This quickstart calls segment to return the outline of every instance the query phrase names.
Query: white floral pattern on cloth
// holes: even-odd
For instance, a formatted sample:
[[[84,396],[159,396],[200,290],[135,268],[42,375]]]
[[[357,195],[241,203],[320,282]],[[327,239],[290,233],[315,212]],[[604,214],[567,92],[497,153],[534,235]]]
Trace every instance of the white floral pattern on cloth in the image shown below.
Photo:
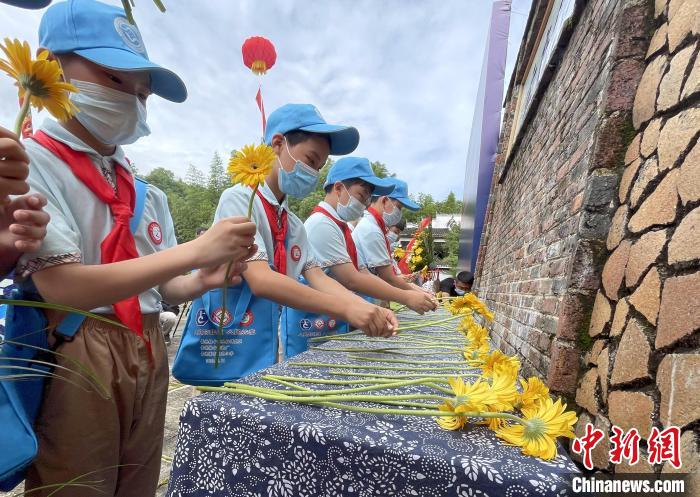
[[[447,431],[440,428],[431,417],[368,414],[306,405],[272,402],[238,395],[209,393],[190,399],[181,415],[178,439],[168,491],[168,497],[263,497],[308,497],[317,496],[340,497],[500,497],[560,497],[571,495],[570,476],[579,471],[560,445],[558,457],[549,462],[522,455],[520,448],[504,445],[487,427],[474,425],[462,431]],[[327,368],[301,368],[282,363],[246,379],[245,383],[268,386],[273,384],[261,379],[262,374],[330,378]],[[345,355],[311,350],[292,359],[291,363],[304,362],[347,363]],[[404,391],[421,392],[424,387],[406,387]],[[341,341],[324,345],[328,347],[343,346]]]

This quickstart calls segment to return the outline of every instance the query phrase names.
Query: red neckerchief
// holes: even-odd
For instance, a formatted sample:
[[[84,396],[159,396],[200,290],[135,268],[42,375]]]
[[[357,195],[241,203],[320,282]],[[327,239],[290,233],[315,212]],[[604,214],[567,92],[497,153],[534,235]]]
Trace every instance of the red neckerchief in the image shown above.
[[[342,230],[346,245],[348,254],[355,268],[359,270],[357,251],[356,246],[352,237],[352,233],[347,223],[339,220],[332,216],[329,212],[319,205],[312,210],[312,213],[320,213],[335,222],[336,225]]]
[[[377,223],[384,237],[388,254],[391,261],[392,257],[392,252],[390,247],[390,243],[386,235],[387,229],[384,221],[382,215],[378,212],[372,207],[368,207],[368,212],[373,216]]]
[[[100,201],[109,206],[114,223],[111,231],[101,243],[101,263],[106,264],[139,258],[133,235],[130,229],[130,220],[133,214],[135,199],[134,183],[131,174],[122,167],[115,167],[117,188],[116,192],[99,171],[94,166],[87,153],[74,150],[67,145],[52,138],[42,131],[37,131],[32,138],[68,165],[73,173]],[[153,359],[150,341],[144,336],[141,309],[138,294],[111,305],[118,319],[144,341],[148,350],[149,357]]]
[[[285,245],[288,228],[288,212],[284,209],[279,217],[276,207],[262,195],[258,189],[257,194],[262,202],[271,231],[274,242],[274,265],[277,272],[286,275],[287,258],[286,257],[286,245]]]

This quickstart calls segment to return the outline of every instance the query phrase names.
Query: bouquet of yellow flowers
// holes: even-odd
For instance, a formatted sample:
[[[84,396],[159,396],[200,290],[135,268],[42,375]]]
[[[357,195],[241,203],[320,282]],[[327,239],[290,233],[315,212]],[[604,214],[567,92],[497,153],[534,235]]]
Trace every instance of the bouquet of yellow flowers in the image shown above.
[[[433,261],[432,244],[432,234],[429,229],[427,230],[423,230],[416,238],[412,248],[410,256],[408,261],[409,269],[413,272],[428,270]]]

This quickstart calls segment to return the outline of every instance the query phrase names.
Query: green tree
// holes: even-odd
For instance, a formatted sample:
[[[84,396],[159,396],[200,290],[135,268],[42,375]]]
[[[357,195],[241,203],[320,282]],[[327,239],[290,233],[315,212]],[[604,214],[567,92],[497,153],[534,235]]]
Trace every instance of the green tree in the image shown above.
[[[218,201],[223,191],[231,185],[231,181],[224,166],[224,162],[217,151],[213,156],[210,164],[208,180],[208,190],[213,200],[218,203]]]
[[[385,164],[377,161],[373,161],[375,162],[371,162],[371,166],[375,175],[380,178],[393,177],[397,175],[390,172]]]
[[[180,196],[184,195],[186,186],[172,171],[161,167],[159,167],[152,170],[148,175],[144,176],[144,180],[162,190],[169,198],[172,196]]]
[[[450,192],[444,201],[437,203],[437,211],[440,213],[454,214],[461,213],[462,209],[462,202],[457,200],[456,195],[452,192]]]
[[[204,174],[195,165],[190,163],[186,172],[185,177],[185,183],[190,186],[194,186],[204,188],[206,184],[206,180]]]
[[[456,276],[459,252],[459,245],[460,227],[459,223],[454,223],[450,228],[446,236],[446,247],[447,255],[444,260],[446,264],[450,266],[450,272],[453,277]]]

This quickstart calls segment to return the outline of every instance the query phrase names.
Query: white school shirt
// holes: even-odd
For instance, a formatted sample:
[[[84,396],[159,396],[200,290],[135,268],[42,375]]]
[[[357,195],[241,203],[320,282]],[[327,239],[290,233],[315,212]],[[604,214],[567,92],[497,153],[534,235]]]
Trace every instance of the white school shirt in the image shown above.
[[[373,215],[367,211],[352,233],[358,252],[358,257],[362,264],[372,272],[376,272],[376,268],[386,266],[392,265],[392,258],[387,249],[385,235],[382,231]]]
[[[348,252],[348,249],[342,229],[324,214],[316,212],[311,214],[304,224],[307,234],[315,259],[323,270],[329,274],[331,267],[352,262]],[[338,221],[343,222],[333,207],[324,201],[318,205],[325,210]],[[360,263],[358,255],[358,269],[362,270],[364,266]]]
[[[40,269],[64,263],[81,263],[85,265],[101,264],[100,245],[111,231],[114,223],[109,206],[98,199],[73,173],[68,165],[34,140],[29,139],[23,142],[30,159],[30,171],[28,181],[32,192],[42,193],[49,201],[44,209],[51,217],[42,246],[37,252],[22,255],[18,265],[17,275],[24,279],[23,286],[27,284],[26,278]],[[149,185],[144,206],[143,214],[134,237],[138,256],[149,255],[177,245],[174,227],[165,194],[153,185]],[[112,156],[102,156],[55,121],[47,119],[40,128],[44,133],[78,151],[87,153],[95,168],[113,184],[114,180],[114,167],[122,167],[131,173],[122,148],[118,146]],[[161,312],[161,296],[156,287],[140,294],[139,298],[142,314]],[[114,313],[110,305],[90,311],[99,314]]]
[[[286,210],[288,223],[286,249],[287,267],[287,275],[296,279],[311,267],[318,267],[309,244],[304,226],[300,219],[289,209],[286,197],[280,205],[273,193],[267,185],[263,184],[259,189],[260,193],[277,209],[278,221],[282,210]],[[249,261],[265,260],[271,265],[274,261],[274,242],[270,226],[262,201],[255,195],[252,219],[257,227],[255,242],[258,247],[258,252],[251,257]],[[215,213],[214,220],[216,222],[224,218],[238,216],[246,217],[252,189],[241,184],[237,184],[223,192],[220,199]]]

